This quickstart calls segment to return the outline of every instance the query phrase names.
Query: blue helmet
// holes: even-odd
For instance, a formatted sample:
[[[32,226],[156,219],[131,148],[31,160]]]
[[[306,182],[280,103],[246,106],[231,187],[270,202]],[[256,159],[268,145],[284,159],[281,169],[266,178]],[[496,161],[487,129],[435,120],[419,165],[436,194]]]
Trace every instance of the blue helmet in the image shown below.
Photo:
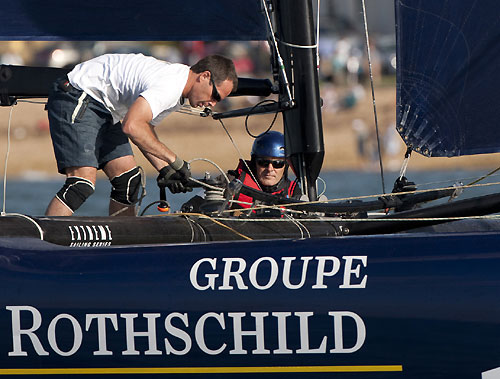
[[[282,133],[275,131],[269,131],[258,136],[255,140],[252,147],[251,154],[252,156],[285,158],[285,148],[284,137]]]

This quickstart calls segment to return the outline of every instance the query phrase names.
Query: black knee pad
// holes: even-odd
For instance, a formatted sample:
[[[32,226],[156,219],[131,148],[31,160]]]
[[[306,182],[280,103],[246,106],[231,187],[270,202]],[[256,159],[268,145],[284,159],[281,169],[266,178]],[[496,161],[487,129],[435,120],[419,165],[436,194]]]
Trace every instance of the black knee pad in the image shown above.
[[[61,189],[56,195],[56,197],[74,212],[85,202],[87,198],[91,196],[94,192],[95,188],[92,182],[84,178],[76,177],[68,177],[66,180],[64,185]]]
[[[136,168],[130,170],[115,177],[110,181],[112,185],[111,198],[115,201],[121,204],[128,205],[133,205],[137,203],[142,181],[142,175],[139,167],[134,167]]]

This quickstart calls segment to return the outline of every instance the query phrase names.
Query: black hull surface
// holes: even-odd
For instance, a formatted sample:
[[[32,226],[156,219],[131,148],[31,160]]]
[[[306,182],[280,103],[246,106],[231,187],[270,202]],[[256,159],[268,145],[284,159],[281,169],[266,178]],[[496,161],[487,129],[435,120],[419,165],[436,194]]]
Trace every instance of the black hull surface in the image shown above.
[[[319,219],[303,220],[273,219],[275,220],[214,218],[201,216],[191,217],[176,216],[158,217],[41,217],[7,216],[0,218],[0,236],[9,237],[28,237],[40,239],[54,244],[75,247],[94,247],[118,245],[162,244],[261,239],[289,239],[333,236],[337,235],[333,222],[323,221]]]
[[[493,194],[445,204],[402,212],[376,218],[353,219],[326,217],[295,218],[285,215],[272,218],[250,217],[211,217],[200,214],[172,214],[165,216],[119,217],[31,217],[23,215],[9,215],[0,217],[0,237],[29,237],[64,246],[77,247],[103,247],[117,245],[143,245],[245,240],[294,239],[329,237],[344,235],[365,235],[397,233],[434,225],[445,224],[447,231],[453,231],[454,220],[466,217],[479,217],[500,211],[500,194]],[[474,232],[486,231],[499,230],[497,221],[493,219],[475,223]],[[327,209],[331,208],[331,204],[326,204]],[[433,230],[438,232],[439,228]]]

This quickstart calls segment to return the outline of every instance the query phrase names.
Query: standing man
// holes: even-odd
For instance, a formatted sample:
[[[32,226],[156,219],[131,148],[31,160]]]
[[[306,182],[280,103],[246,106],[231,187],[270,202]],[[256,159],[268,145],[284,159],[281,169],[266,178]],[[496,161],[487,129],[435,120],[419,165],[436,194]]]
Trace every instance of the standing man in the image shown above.
[[[188,180],[191,175],[188,164],[158,139],[154,128],[164,117],[180,108],[187,99],[192,107],[213,106],[237,89],[237,75],[232,61],[219,55],[207,56],[191,67],[181,64],[170,63],[140,54],[107,54],[77,65],[67,76],[56,81],[53,85],[47,104],[51,135],[59,172],[66,175],[66,182],[50,203],[46,211],[47,216],[68,216],[74,213],[95,190],[96,174],[98,169],[102,169],[113,186],[110,198],[109,214],[135,215],[135,207],[141,187],[141,173],[134,158],[129,139],[137,146],[148,160],[159,172],[158,182],[175,179],[169,189],[178,192],[189,190]]]

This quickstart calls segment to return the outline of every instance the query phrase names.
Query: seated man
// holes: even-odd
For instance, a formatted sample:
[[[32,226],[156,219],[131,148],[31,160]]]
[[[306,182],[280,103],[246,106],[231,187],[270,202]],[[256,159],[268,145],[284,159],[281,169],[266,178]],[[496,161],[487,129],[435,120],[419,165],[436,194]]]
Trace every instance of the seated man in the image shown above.
[[[289,198],[299,199],[302,194],[300,188],[297,184],[297,180],[291,181],[288,178],[288,163],[285,156],[284,137],[282,133],[275,131],[270,131],[257,137],[254,142],[252,148],[250,161],[240,161],[237,169],[233,171],[228,171],[230,175],[237,178],[245,185],[262,191],[271,194]],[[232,208],[250,208],[253,202],[251,197],[241,193],[233,199],[242,203],[234,202]]]
[[[299,199],[302,194],[300,188],[297,184],[297,180],[291,181],[288,178],[287,171],[289,166],[285,156],[284,137],[282,133],[275,131],[270,131],[257,137],[254,142],[251,153],[251,161],[246,161],[240,160],[237,169],[228,171],[229,176],[229,180],[239,179],[244,185],[274,195],[290,198]],[[202,212],[207,205],[204,199],[200,195],[196,195],[187,202],[182,205],[181,212]],[[254,201],[252,197],[239,193],[234,197],[231,208],[232,209],[250,208]],[[223,177],[218,177],[216,181],[223,183]]]

